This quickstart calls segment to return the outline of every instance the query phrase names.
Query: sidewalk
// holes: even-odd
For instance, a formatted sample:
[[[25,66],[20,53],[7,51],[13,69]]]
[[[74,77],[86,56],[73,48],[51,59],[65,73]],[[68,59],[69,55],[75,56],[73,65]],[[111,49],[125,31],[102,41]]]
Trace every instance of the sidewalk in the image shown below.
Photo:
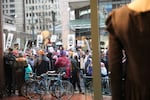
[[[80,94],[74,94],[71,99],[72,100],[93,100],[91,96]],[[14,96],[10,96],[12,97],[8,97],[1,99],[0,100],[28,100],[28,99],[24,97]],[[103,100],[111,100],[111,97],[109,96],[103,96]],[[51,97],[50,95],[49,97],[45,99],[50,100],[56,100],[56,99]]]
[[[79,94],[79,91],[75,91],[75,92],[71,99],[69,100],[93,100],[91,92],[85,91],[85,87],[84,84],[85,86],[83,78],[81,78],[81,84],[82,92],[85,94]],[[27,98],[19,96],[13,96],[9,97],[6,97],[2,99],[0,99],[1,100],[29,100]],[[49,95],[48,95],[43,98],[46,98],[42,100],[58,100]],[[107,95],[103,95],[103,100],[111,100],[111,96]]]

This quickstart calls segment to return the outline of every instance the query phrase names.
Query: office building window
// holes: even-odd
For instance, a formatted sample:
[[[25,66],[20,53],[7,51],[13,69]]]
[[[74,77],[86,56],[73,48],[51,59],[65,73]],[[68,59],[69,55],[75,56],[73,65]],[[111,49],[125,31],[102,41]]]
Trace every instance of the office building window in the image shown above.
[[[10,4],[10,8],[14,8],[15,6],[12,4]]]
[[[15,10],[10,10],[10,13],[15,13]]]
[[[10,0],[10,2],[14,2],[14,0]]]
[[[28,4],[28,0],[26,0],[26,4]]]
[[[29,30],[29,26],[27,26],[27,30]]]
[[[28,17],[28,13],[26,13],[26,17]]]

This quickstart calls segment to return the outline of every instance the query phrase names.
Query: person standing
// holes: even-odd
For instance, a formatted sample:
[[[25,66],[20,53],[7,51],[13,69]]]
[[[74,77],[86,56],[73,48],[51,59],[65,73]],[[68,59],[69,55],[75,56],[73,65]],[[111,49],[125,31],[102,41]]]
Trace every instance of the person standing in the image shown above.
[[[15,68],[15,75],[16,83],[19,97],[20,96],[22,96],[21,92],[21,88],[25,81],[25,77],[24,79],[25,75],[25,67],[27,67],[28,66],[26,58],[24,57],[22,53],[19,53],[17,59],[16,57],[16,62],[14,66]]]
[[[78,88],[80,93],[82,93],[82,90],[80,84],[80,68],[78,64],[79,64],[77,56],[76,55],[73,57],[71,57],[71,74],[72,72],[71,81],[73,85],[75,91],[76,89],[76,84]]]
[[[109,33],[109,49],[108,53],[109,59],[109,66],[111,74],[110,73],[111,82],[112,96],[112,100],[150,100],[150,79],[149,75],[150,71],[150,65],[149,61],[150,53],[150,6],[150,0],[134,0],[133,2],[112,11],[107,19],[106,23],[107,29]],[[123,55],[122,50],[126,51],[125,52],[126,58],[125,72],[126,70],[125,80],[122,84],[122,80],[123,68],[124,64],[122,62]],[[125,86],[123,90],[123,84]]]
[[[50,70],[50,63],[49,59],[46,55],[44,51],[45,50],[40,50],[38,51],[39,57],[37,57],[37,58],[34,63],[35,63],[34,66],[35,68],[35,72],[38,76],[44,73],[45,73]]]
[[[9,91],[7,92],[9,92],[8,95],[10,96],[12,94],[15,94],[15,81],[14,72],[15,74],[14,68],[14,64],[16,60],[16,58],[13,54],[13,49],[11,48],[9,48],[8,51],[9,52],[4,55],[4,59],[5,73],[6,86],[7,86]],[[12,92],[11,90],[13,90],[13,93]]]

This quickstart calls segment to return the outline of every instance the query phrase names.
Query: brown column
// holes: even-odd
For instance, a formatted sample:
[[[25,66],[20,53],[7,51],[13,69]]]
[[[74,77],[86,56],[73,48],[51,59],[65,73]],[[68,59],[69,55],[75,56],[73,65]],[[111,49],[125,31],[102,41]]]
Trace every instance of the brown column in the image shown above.
[[[4,72],[3,59],[3,38],[2,25],[2,8],[0,10],[0,92],[4,86],[5,82],[4,84]],[[2,7],[2,1],[3,0],[0,0],[0,7]]]

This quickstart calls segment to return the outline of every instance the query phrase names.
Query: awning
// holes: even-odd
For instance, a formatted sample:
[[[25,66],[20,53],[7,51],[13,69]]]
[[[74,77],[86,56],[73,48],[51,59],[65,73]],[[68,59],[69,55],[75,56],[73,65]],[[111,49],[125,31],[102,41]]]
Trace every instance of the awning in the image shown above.
[[[69,1],[69,5],[71,9],[72,10],[80,8],[87,6],[91,5],[89,4],[91,3],[87,0],[76,0],[74,1]]]
[[[91,20],[89,19],[78,19],[74,20],[71,20],[70,23],[70,27],[73,29],[80,29],[87,28],[91,28]],[[105,28],[106,25],[105,24],[103,20],[99,22],[102,22],[100,24],[100,28]]]

